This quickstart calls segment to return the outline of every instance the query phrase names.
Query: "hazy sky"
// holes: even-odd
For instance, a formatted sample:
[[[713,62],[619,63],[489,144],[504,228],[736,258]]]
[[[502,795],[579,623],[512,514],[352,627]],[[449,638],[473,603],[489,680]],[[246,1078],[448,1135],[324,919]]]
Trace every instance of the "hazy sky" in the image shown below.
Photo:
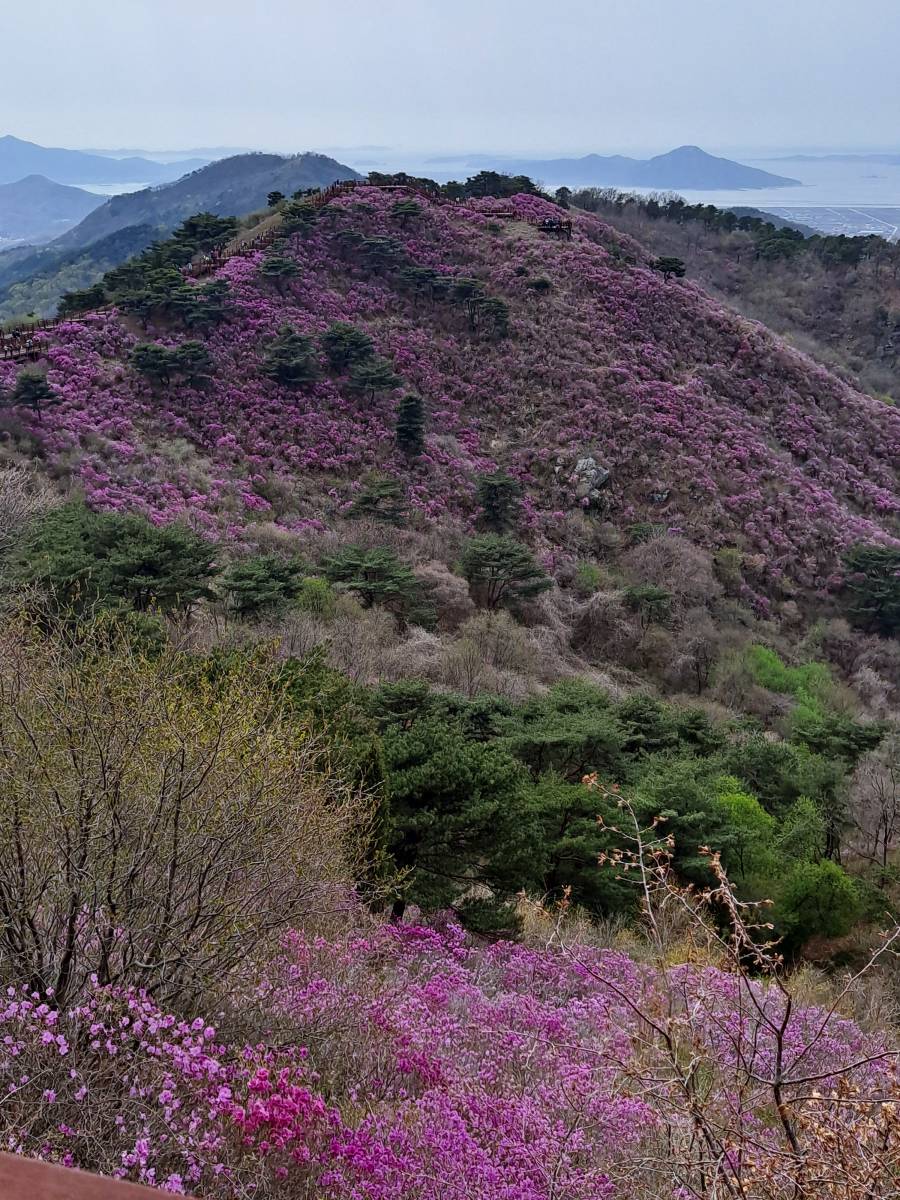
[[[657,151],[690,141],[711,149],[808,146],[900,149],[900,0],[652,0],[255,0],[0,0],[0,127],[4,131],[47,144],[73,146],[138,146],[153,149],[235,144],[290,151],[311,148],[377,146],[522,152]]]

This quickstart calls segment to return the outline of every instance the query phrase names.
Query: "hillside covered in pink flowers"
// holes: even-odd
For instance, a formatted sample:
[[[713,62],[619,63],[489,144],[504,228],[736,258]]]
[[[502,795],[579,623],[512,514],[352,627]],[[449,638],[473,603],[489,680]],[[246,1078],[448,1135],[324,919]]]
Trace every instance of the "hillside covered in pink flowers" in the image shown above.
[[[418,525],[472,526],[476,475],[498,467],[522,482],[528,534],[552,566],[577,549],[579,509],[623,527],[643,520],[673,529],[711,549],[731,545],[758,559],[761,577],[776,588],[783,576],[805,588],[825,589],[849,543],[887,541],[897,534],[900,417],[896,410],[847,386],[760,326],[732,314],[690,282],[666,281],[639,246],[588,214],[574,214],[574,238],[558,241],[528,224],[492,212],[559,216],[556,207],[533,195],[439,206],[417,197],[418,213],[397,217],[392,194],[363,187],[333,201],[312,230],[291,236],[282,252],[297,271],[277,284],[259,271],[267,252],[227,261],[216,274],[230,285],[228,316],[207,335],[215,373],[200,387],[178,380],[156,390],[128,364],[131,350],[141,340],[177,344],[184,334],[160,324],[145,330],[113,311],[64,326],[47,343],[48,381],[61,400],[44,414],[15,409],[4,416],[8,443],[40,458],[50,475],[83,490],[91,507],[139,511],[162,523],[184,516],[201,529],[241,541],[262,521],[290,530],[324,530],[352,503],[363,476],[375,469],[400,478]],[[316,335],[338,320],[367,332],[401,381],[399,389],[361,392],[325,366],[311,386],[289,390],[262,374],[264,350],[286,322],[301,334]],[[473,280],[509,308],[503,337],[426,284],[428,273]],[[410,465],[394,447],[397,398],[406,390],[422,396],[427,414],[425,452]],[[598,500],[579,493],[577,463],[589,455],[610,474]],[[15,380],[15,364],[0,362],[0,389]]]

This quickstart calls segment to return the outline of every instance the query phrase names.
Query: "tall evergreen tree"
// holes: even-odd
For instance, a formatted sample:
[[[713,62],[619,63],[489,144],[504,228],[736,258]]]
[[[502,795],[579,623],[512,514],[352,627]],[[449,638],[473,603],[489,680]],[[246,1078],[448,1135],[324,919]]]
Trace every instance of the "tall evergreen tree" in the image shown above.
[[[419,395],[411,393],[403,396],[398,405],[396,428],[396,440],[399,450],[409,457],[416,457],[422,453],[424,446],[424,433],[425,417],[423,400]]]
[[[374,346],[370,337],[347,322],[334,322],[320,336],[320,343],[332,369],[342,373],[355,363],[361,362],[374,356]]]
[[[482,511],[479,523],[487,530],[501,534],[511,532],[516,526],[520,515],[522,489],[519,482],[500,470],[479,477],[477,485],[477,499]]]
[[[470,539],[464,549],[461,562],[462,573],[469,583],[471,591],[477,602],[491,610],[522,600],[529,599],[552,586],[552,581],[540,567],[527,547],[511,537],[489,533]]]
[[[278,335],[268,348],[264,357],[263,373],[283,386],[293,388],[309,386],[319,378],[319,368],[314,345],[310,338],[297,332],[291,325],[285,324],[280,329]]]
[[[30,408],[41,418],[46,407],[58,403],[60,399],[48,382],[46,376],[43,372],[35,370],[24,370],[18,375],[11,399],[13,404]]]

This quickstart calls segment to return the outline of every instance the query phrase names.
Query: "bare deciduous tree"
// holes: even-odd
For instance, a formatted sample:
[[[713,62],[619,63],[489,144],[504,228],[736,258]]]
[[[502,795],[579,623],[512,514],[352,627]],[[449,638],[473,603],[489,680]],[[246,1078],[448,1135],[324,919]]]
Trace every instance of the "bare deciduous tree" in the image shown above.
[[[265,660],[239,655],[220,667],[168,650],[151,660],[87,637],[40,639],[23,627],[6,629],[0,643],[0,970],[63,1006],[79,996],[94,974],[100,983],[126,983],[152,990],[162,1001],[188,1003],[211,977],[220,977],[249,954],[266,950],[280,930],[346,895],[368,819],[364,799],[325,774],[322,751],[287,709]]]
[[[17,541],[32,520],[50,507],[54,500],[53,494],[47,484],[31,469],[18,465],[10,465],[0,469],[0,556],[8,552]]]
[[[879,865],[886,874],[890,853],[900,839],[900,733],[895,731],[876,748],[861,759],[853,776],[850,795],[850,813],[858,834],[857,851]]]

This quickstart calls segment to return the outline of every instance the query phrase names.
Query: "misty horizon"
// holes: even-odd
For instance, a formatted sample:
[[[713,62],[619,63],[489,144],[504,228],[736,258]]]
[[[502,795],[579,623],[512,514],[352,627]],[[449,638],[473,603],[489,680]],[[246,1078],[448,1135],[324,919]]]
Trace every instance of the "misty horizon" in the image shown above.
[[[358,0],[308,0],[303,6],[272,0],[255,14],[237,0],[186,8],[175,0],[142,0],[116,7],[89,0],[63,12],[54,0],[36,0],[4,15],[4,38],[17,52],[8,56],[0,86],[4,123],[15,136],[54,147],[257,147],[285,153],[320,147],[365,154],[364,147],[390,147],[390,154],[465,153],[572,156],[594,153],[648,156],[688,143],[725,156],[793,152],[879,152],[897,148],[894,118],[900,103],[894,48],[900,41],[900,8],[891,0],[871,0],[864,21],[851,18],[840,0],[796,0],[789,6],[765,0],[745,20],[725,22],[714,0],[687,0],[682,4],[573,1],[558,19],[547,21],[545,6],[533,0],[497,0],[490,6],[462,0],[451,8],[426,0],[415,6],[388,0],[376,9]],[[38,88],[34,63],[42,64]]]

